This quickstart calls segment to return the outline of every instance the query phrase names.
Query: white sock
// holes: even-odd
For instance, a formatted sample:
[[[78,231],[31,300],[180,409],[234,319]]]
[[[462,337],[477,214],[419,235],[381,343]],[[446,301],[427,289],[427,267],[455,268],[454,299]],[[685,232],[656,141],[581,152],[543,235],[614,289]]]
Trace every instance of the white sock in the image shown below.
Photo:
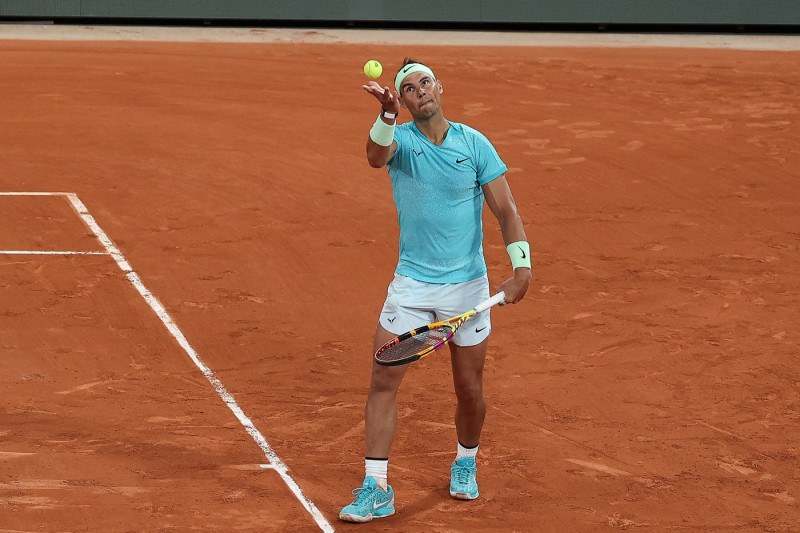
[[[456,461],[462,458],[473,458],[473,459],[477,456],[479,445],[474,446],[473,448],[469,448],[465,447],[459,442],[458,443]]]
[[[384,459],[365,458],[365,475],[373,477],[382,489],[386,490],[388,486],[387,482],[388,474],[388,458]]]

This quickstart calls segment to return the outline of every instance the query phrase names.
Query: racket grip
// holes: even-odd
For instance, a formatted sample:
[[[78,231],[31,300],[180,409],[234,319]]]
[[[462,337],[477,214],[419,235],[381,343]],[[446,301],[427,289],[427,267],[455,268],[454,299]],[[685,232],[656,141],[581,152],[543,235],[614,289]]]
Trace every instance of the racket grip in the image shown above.
[[[475,309],[476,313],[479,313],[497,304],[505,303],[505,295],[503,291],[500,291],[492,297],[477,305]]]

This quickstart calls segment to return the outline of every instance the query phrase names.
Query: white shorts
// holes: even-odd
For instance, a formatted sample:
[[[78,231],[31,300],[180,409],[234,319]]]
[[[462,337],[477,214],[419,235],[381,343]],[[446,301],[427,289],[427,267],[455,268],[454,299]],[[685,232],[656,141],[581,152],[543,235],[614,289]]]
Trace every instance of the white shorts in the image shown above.
[[[418,281],[408,277],[396,274],[388,289],[388,293],[379,318],[380,325],[391,333],[398,335],[418,327],[457,316],[471,309],[489,297],[489,282],[486,276],[462,283],[436,284]],[[491,332],[490,310],[486,310],[472,318],[454,334],[452,342],[459,346],[471,346],[479,344],[488,337]]]

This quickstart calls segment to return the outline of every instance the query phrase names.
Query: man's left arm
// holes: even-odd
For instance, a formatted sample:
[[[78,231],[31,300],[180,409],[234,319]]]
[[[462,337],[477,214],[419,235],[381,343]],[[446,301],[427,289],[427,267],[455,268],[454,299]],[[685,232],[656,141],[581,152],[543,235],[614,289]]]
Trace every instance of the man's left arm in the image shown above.
[[[514,269],[514,276],[506,280],[498,287],[498,291],[505,291],[506,303],[517,303],[523,299],[528,289],[532,276],[531,272],[530,251],[522,220],[517,210],[510,188],[504,174],[482,186],[488,207],[497,219]]]

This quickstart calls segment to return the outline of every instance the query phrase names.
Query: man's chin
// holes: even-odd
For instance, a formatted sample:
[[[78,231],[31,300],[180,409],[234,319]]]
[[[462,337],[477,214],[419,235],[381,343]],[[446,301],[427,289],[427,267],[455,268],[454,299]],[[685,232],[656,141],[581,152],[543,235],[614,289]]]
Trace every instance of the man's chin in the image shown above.
[[[437,114],[439,110],[436,106],[425,104],[420,107],[417,114],[421,118],[429,119]]]

